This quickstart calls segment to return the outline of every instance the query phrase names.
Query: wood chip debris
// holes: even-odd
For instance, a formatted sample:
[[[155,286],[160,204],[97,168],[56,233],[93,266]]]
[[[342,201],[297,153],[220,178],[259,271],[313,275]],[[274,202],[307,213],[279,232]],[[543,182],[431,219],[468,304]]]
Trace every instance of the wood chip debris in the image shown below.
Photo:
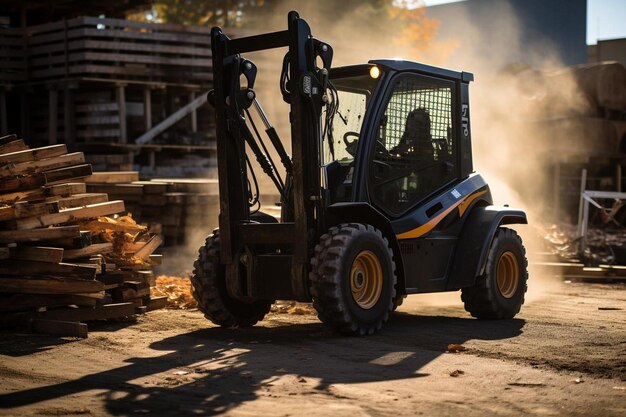
[[[466,347],[460,344],[456,344],[452,343],[454,344],[449,344],[447,347],[447,349],[449,353],[458,353],[463,352],[468,350]]]

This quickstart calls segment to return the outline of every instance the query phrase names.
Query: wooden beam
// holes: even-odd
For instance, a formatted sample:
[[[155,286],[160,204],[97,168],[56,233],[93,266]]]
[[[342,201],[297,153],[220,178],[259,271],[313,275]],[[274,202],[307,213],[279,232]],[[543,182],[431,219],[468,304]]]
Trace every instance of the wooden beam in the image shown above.
[[[90,297],[81,296],[73,294],[50,294],[46,295],[34,294],[12,294],[10,295],[0,294],[0,312],[10,312],[32,310],[42,307],[52,307],[72,305],[85,306],[95,306],[97,299]]]
[[[89,205],[106,202],[108,201],[108,195],[105,193],[87,193],[85,194],[79,194],[71,196],[66,198],[62,198],[57,201],[60,209],[66,209],[78,207],[83,207]]]
[[[84,154],[81,152],[77,152],[44,159],[37,161],[32,161],[16,164],[11,164],[0,167],[0,177],[6,177],[27,174],[37,172],[42,172],[66,167],[84,164],[85,162]]]
[[[151,93],[151,88],[147,87],[143,89],[144,95],[144,129],[147,131],[152,128],[152,116]]]
[[[54,145],[31,149],[24,150],[1,155],[0,156],[0,165],[9,164],[13,163],[14,164],[44,159],[45,158],[49,158],[68,153],[65,145],[61,144],[58,145]]]
[[[0,195],[0,203],[14,203],[20,201],[27,201],[40,200],[56,196],[68,196],[74,194],[82,194],[86,192],[86,185],[83,183],[69,183],[65,184],[61,184],[43,187],[39,189],[24,191],[20,191],[12,193]]]
[[[78,249],[66,249],[63,254],[63,259],[68,260],[87,257],[92,255],[109,253],[113,252],[113,243],[98,243]]]
[[[9,178],[0,179],[0,193],[5,193],[14,192],[18,190],[27,190],[39,187],[46,185],[46,179],[44,173],[39,173],[26,176]]]
[[[204,93],[174,113],[141,136],[134,142],[137,144],[145,144],[150,142],[158,135],[172,126],[185,117],[204,104],[207,100],[207,93]]]
[[[13,206],[0,207],[0,221],[6,221],[19,218],[36,216],[46,214],[54,213],[59,211],[59,205],[55,202],[48,202],[44,203],[37,203],[33,204],[27,203],[18,203]]]
[[[151,254],[160,246],[162,242],[162,238],[158,235],[154,235],[144,246],[134,253],[134,257],[144,260],[148,260]]]
[[[46,179],[46,183],[49,184],[61,181],[65,181],[78,179],[88,177],[92,174],[91,164],[84,164],[80,165],[56,169],[55,170],[47,171],[44,174]]]
[[[197,108],[194,108],[191,112],[190,118],[191,122],[191,132],[196,133],[198,128],[197,125]],[[196,98],[196,93],[194,90],[190,95],[190,102],[193,102]]]
[[[0,154],[3,154],[15,152],[28,149],[28,147],[24,142],[22,139],[20,139],[1,145],[0,146]]]
[[[15,220],[9,223],[17,230],[33,229],[47,226],[75,221],[83,219],[95,218],[119,213],[125,211],[124,202],[120,200],[101,203],[63,210],[57,213],[34,217]]]
[[[88,328],[86,324],[78,322],[38,319],[32,321],[32,331],[36,333],[43,333],[58,336],[69,337],[88,338]]]
[[[11,142],[17,140],[17,136],[14,134],[6,134],[8,135],[0,136],[0,145],[3,145]]]
[[[94,308],[83,307],[75,308],[69,308],[52,310],[41,314],[41,317],[58,320],[83,321],[105,320],[109,319],[126,317],[134,315],[135,307],[133,303],[116,303],[97,306]]]
[[[93,184],[91,183],[113,184],[134,182],[139,180],[139,173],[136,171],[119,171],[115,172],[93,172],[93,174],[85,179],[85,183]]]
[[[125,86],[121,85],[116,86],[116,98],[118,106],[119,121],[119,125],[120,135],[119,142],[124,144],[127,143],[127,137],[126,114]]]
[[[26,277],[14,278],[0,277],[0,293],[54,294],[70,294],[93,293],[104,290],[104,284],[96,280],[89,280],[61,277],[45,277]]]
[[[81,266],[68,263],[60,263],[56,264],[45,262],[32,261],[30,262],[25,262],[13,260],[0,261],[0,275],[14,277],[23,276],[27,277],[40,275],[53,276],[58,276],[66,278],[74,278],[86,280],[94,280],[96,273],[96,267]],[[0,281],[1,287],[4,281]],[[83,292],[91,292],[89,291],[80,291]]]
[[[64,250],[62,248],[21,246],[11,251],[10,259],[25,261],[37,261],[57,264],[61,262],[63,259]]]
[[[30,242],[68,238],[75,238],[80,237],[80,228],[77,226],[62,226],[58,227],[53,227],[28,230],[20,230],[0,231],[0,243]]]

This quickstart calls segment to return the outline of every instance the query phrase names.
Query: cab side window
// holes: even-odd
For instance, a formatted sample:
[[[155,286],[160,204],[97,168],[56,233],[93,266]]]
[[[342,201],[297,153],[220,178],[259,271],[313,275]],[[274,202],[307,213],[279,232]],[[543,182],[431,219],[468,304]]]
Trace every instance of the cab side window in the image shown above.
[[[375,205],[392,216],[399,216],[423,199],[457,177],[455,132],[453,130],[453,100],[454,83],[416,75],[406,75],[398,78],[395,82],[392,93],[378,127],[378,139],[370,167],[371,198]]]

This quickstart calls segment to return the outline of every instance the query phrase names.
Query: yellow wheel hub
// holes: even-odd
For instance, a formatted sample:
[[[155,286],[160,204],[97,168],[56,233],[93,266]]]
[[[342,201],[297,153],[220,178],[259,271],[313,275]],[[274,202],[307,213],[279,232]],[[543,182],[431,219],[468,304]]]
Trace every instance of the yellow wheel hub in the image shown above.
[[[506,251],[501,256],[498,262],[496,274],[497,274],[497,285],[499,290],[503,297],[508,298],[512,298],[517,291],[519,280],[519,267],[517,259],[514,253],[510,251]]]
[[[350,284],[352,295],[356,303],[363,309],[370,309],[375,305],[381,296],[383,283],[383,277],[382,268],[379,260],[375,254],[368,249],[359,253],[354,260],[350,272]]]

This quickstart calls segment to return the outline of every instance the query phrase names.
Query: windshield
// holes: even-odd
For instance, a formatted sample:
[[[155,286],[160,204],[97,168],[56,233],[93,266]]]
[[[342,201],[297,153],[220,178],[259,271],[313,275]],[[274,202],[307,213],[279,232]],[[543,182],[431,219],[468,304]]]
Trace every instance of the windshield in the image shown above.
[[[336,110],[328,122],[324,133],[323,158],[323,163],[327,164],[334,161],[344,162],[348,163],[353,161],[355,155],[363,121],[371,96],[379,79],[371,77],[369,68],[361,73],[348,76],[335,77],[331,80],[337,92]],[[325,106],[323,116],[324,121],[327,117],[328,106]]]

